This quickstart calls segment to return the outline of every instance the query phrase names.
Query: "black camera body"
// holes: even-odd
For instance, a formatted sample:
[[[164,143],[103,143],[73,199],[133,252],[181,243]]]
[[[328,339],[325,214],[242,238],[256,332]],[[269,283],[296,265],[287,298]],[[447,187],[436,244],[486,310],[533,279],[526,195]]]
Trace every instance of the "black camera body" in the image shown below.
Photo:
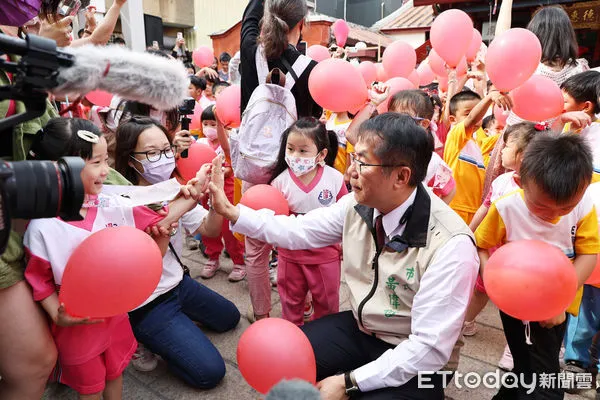
[[[183,100],[185,101],[178,107],[178,112],[180,116],[180,120],[181,126],[183,130],[189,130],[189,126],[191,119],[187,116],[194,113],[195,105],[196,107],[196,102],[194,98],[190,97]],[[187,149],[181,152],[181,158],[188,158],[188,151]]]
[[[86,163],[79,157],[64,157],[55,162],[49,161],[22,161],[12,162],[0,160],[0,254],[4,252],[10,236],[11,218],[29,219],[59,217],[65,220],[82,220],[80,213],[84,198],[84,190],[80,175]],[[10,99],[21,101],[25,104],[26,111],[0,120],[0,132],[7,130],[11,132],[15,125],[42,115],[46,109],[47,90],[57,86],[58,66],[70,66],[73,62],[72,56],[57,50],[55,41],[35,36],[28,36],[26,41],[0,34],[0,55],[11,54],[22,56],[18,61],[9,61],[0,56],[0,69],[13,74],[13,84],[0,87],[0,101]]]

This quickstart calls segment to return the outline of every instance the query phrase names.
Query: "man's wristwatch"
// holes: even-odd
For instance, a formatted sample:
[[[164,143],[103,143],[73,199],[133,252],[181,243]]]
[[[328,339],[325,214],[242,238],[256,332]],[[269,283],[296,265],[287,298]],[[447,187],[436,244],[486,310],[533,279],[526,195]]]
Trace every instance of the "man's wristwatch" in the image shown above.
[[[347,372],[344,374],[345,384],[345,392],[347,396],[352,397],[357,394],[361,392],[355,380],[353,371],[349,371],[351,372]]]

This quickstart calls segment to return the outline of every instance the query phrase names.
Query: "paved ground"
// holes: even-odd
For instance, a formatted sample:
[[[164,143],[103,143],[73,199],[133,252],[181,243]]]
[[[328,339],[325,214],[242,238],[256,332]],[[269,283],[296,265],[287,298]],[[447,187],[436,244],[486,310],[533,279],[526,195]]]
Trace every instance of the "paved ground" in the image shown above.
[[[162,360],[155,371],[148,373],[140,373],[130,367],[125,371],[124,400],[173,400],[204,399],[225,400],[229,399],[242,400],[255,400],[261,396],[246,384],[237,367],[236,356],[237,343],[241,334],[249,325],[246,315],[250,307],[247,282],[233,283],[227,282],[227,273],[231,271],[232,265],[230,259],[222,258],[222,270],[212,279],[207,281],[197,278],[202,282],[231,300],[237,305],[242,315],[242,319],[236,330],[223,334],[206,333],[224,356],[227,368],[226,377],[218,387],[212,390],[206,391],[192,389],[171,375]],[[503,351],[505,342],[498,313],[493,305],[489,305],[478,319],[480,329],[478,334],[465,340],[465,345],[461,353],[459,372],[467,373],[472,371],[484,374],[495,370],[497,362]],[[460,388],[451,385],[446,391],[447,399],[460,400],[483,399],[491,399],[496,390],[483,388],[474,389]],[[52,400],[72,400],[77,399],[76,393],[66,387],[58,385],[50,385],[43,399]],[[185,251],[185,261],[190,268],[192,277],[198,277],[202,263],[206,260],[198,252]],[[272,298],[273,302],[273,316],[280,316],[281,311],[278,294],[274,289]],[[349,309],[347,288],[342,287],[340,299],[342,309]],[[580,396],[566,395],[567,400],[586,399],[594,399],[595,391],[590,391]]]

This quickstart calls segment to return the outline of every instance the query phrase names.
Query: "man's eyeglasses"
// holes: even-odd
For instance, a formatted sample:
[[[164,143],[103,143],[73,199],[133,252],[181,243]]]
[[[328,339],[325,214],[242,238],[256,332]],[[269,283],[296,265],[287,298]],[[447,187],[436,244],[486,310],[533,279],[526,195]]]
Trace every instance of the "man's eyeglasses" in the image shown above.
[[[358,159],[358,157],[356,153],[352,152],[353,153],[349,153],[350,157],[352,163],[356,165],[359,175],[362,173],[362,167],[383,167],[383,168],[387,167],[389,168],[407,166],[403,164],[396,165],[386,164],[372,164],[366,163]]]
[[[131,155],[145,155],[149,162],[156,162],[160,160],[163,155],[169,159],[174,158],[176,150],[176,145],[172,145],[167,148],[163,150],[152,150],[144,152],[132,152]]]

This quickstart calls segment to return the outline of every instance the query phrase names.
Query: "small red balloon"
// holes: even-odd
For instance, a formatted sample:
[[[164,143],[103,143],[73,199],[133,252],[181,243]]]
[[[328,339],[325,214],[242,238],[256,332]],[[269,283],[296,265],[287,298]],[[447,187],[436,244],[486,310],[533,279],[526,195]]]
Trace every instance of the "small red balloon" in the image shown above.
[[[372,83],[378,80],[377,74],[378,76],[377,66],[373,62],[367,61],[362,61],[357,67],[359,71],[360,71],[367,86],[370,87]]]
[[[407,78],[416,66],[416,53],[413,47],[408,43],[401,41],[396,41],[387,47],[382,56],[382,62],[387,75],[390,77],[402,77]]]
[[[486,290],[491,300],[505,313],[515,318],[526,321],[543,321],[554,317],[565,311],[574,299],[577,291],[577,277],[573,264],[559,248],[538,240],[520,240],[503,245],[490,257],[485,267],[483,277]]]
[[[267,209],[274,211],[276,215],[289,215],[289,206],[287,201],[281,192],[273,186],[265,184],[260,184],[251,187],[243,194],[240,203],[254,210]]]
[[[336,44],[340,47],[344,47],[346,43],[350,30],[348,25],[345,20],[339,19],[334,23],[332,27],[334,35],[336,39]]]
[[[200,104],[201,103],[196,102],[193,115],[189,117],[191,118],[190,127],[189,125],[190,130],[199,131],[200,131],[201,127],[201,117],[203,110],[203,109]]]
[[[443,12],[436,17],[431,27],[430,34],[430,38],[432,46],[440,56],[450,67],[455,68],[459,63],[462,57],[466,54],[473,37],[473,23],[468,14],[461,10],[457,9],[450,9]]]
[[[498,124],[503,127],[506,126],[507,119],[510,113],[510,111],[504,110],[498,106],[494,105],[493,110],[493,114]]]
[[[429,54],[428,58],[429,62],[429,64],[433,72],[438,76],[447,76],[446,65],[445,63],[435,50],[436,49],[432,49]]]
[[[96,90],[86,94],[86,99],[92,103],[97,106],[105,107],[109,107],[111,103],[113,96],[112,94],[101,90]]]
[[[73,252],[69,258],[63,275],[59,297],[68,314],[79,317],[106,318],[129,312],[143,303],[151,295],[158,285],[162,272],[162,255],[155,241],[143,231],[129,226],[122,226],[111,228],[106,228],[94,233],[85,239]]]
[[[194,50],[192,54],[192,58],[195,64],[201,68],[211,66],[214,61],[214,53],[213,49],[207,46],[200,46],[195,50]]]
[[[377,82],[384,82],[388,80],[389,79],[387,74],[382,63],[375,63],[376,71]]]
[[[188,181],[195,177],[197,173],[204,164],[212,163],[213,159],[217,156],[216,152],[208,145],[200,143],[193,143],[188,150],[188,157],[177,159],[176,164],[178,170],[184,179]]]
[[[309,77],[308,84],[310,93],[315,102],[325,109],[335,112],[342,112],[356,109],[364,105],[368,98],[368,93],[366,85],[361,74],[353,65],[346,61],[339,59],[328,59],[319,63],[312,71]]]
[[[390,87],[388,100],[380,104],[377,109],[380,114],[387,112],[389,103],[392,99],[394,95],[401,91],[406,90],[410,90],[415,89],[415,85],[409,80],[406,78],[395,77],[397,78],[392,78],[385,83],[386,85]]]
[[[317,62],[320,62],[325,60],[331,58],[331,56],[328,49],[324,46],[320,45],[313,45],[307,48],[307,56]]]
[[[417,72],[419,76],[419,84],[420,86],[424,86],[428,85],[434,81],[435,79],[435,75],[432,70],[430,66],[427,62],[422,62],[417,69]]]
[[[316,362],[313,349],[308,339],[301,329],[289,321],[278,318],[266,318],[256,322],[243,332],[238,343],[237,352],[237,359],[240,371],[242,375],[249,385],[259,392],[265,394],[275,385],[284,379],[300,379],[316,384]]]
[[[416,89],[417,88],[418,88],[420,84],[420,77],[416,69],[408,76],[408,80],[412,82]]]
[[[230,128],[239,128],[241,121],[241,87],[238,85],[231,85],[222,91],[217,98],[216,103],[216,108],[218,117],[225,127]]]
[[[480,33],[477,29],[473,28],[473,36],[470,44],[466,54],[466,58],[468,62],[473,62],[476,58],[479,51],[481,47],[482,41],[482,37]]]

